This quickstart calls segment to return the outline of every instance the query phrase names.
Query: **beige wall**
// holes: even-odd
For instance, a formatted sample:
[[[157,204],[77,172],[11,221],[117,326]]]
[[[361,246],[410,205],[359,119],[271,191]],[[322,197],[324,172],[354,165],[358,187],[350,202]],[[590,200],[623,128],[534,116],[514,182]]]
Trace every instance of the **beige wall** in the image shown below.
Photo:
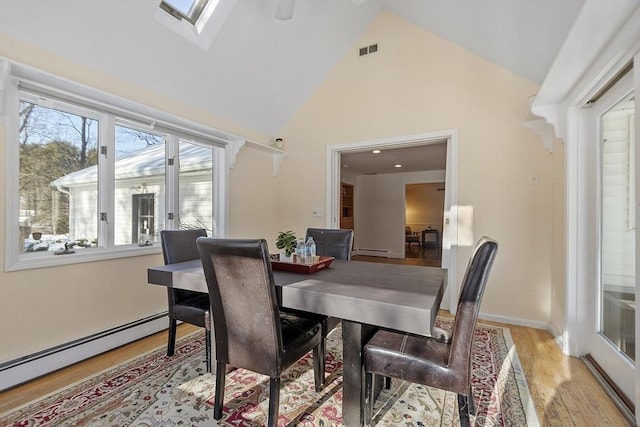
[[[550,320],[551,177],[551,158],[535,135],[521,124],[528,110],[528,97],[537,92],[537,86],[390,13],[381,13],[280,134],[287,140],[288,157],[278,176],[278,227],[302,231],[317,220],[310,215],[313,206],[324,205],[326,181],[325,159],[327,145],[369,140],[456,128],[459,136],[458,179],[458,205],[473,208],[473,238],[488,234],[499,241],[500,249],[484,299],[482,313],[545,323]],[[377,53],[358,58],[357,46],[375,43],[380,47]],[[459,249],[458,271],[463,273],[471,250],[466,246]],[[317,180],[300,180],[303,175],[324,178]],[[538,177],[539,185],[530,185],[530,176]]]
[[[14,272],[4,272],[5,210],[0,208],[0,237],[3,267],[0,271],[0,363],[114,327],[138,320],[166,310],[166,291],[160,287],[147,285],[145,268],[163,263],[161,254]],[[229,171],[229,205],[228,234],[232,236],[275,238],[275,186],[272,158],[269,153],[246,146],[240,150],[234,168]],[[268,141],[267,137],[253,133],[189,107],[159,96],[146,90],[67,61],[5,37],[0,37],[0,56],[106,91],[161,110],[258,141]],[[5,165],[5,130],[0,123],[0,164]],[[0,174],[0,189],[4,195],[6,180],[5,174]]]
[[[459,134],[458,204],[474,208],[473,231],[475,239],[486,233],[500,241],[500,249],[482,307],[484,313],[546,323],[550,322],[550,248],[559,246],[552,242],[552,168],[552,159],[535,136],[521,125],[528,107],[527,98],[537,92],[537,86],[391,14],[381,14],[280,134],[285,139],[288,155],[274,178],[270,153],[243,147],[229,176],[229,236],[266,236],[271,246],[278,230],[291,229],[302,234],[308,226],[324,227],[326,218],[311,216],[314,207],[326,207],[326,145],[456,128]],[[156,255],[8,273],[0,270],[0,362],[5,361],[166,310],[165,291],[146,284],[145,269],[162,262],[160,255]],[[3,36],[0,40],[0,55],[198,122],[267,144],[268,138],[153,93],[54,56]],[[377,41],[380,52],[359,58],[355,47]],[[458,271],[463,271],[471,249],[465,246],[459,250]],[[5,130],[0,127],[0,161],[4,163]],[[5,210],[0,210],[0,241],[4,241]],[[539,185],[529,185],[531,175],[539,177]],[[0,174],[0,189],[5,190],[5,177]]]

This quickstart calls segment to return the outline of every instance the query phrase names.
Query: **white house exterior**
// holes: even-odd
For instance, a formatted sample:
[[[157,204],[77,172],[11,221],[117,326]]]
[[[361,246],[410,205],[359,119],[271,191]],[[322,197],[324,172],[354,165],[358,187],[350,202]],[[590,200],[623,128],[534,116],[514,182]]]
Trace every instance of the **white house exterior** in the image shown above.
[[[115,199],[114,220],[115,227],[114,244],[121,245],[136,243],[141,244],[157,241],[167,217],[165,194],[166,190],[165,144],[155,144],[115,160]],[[175,212],[179,219],[180,228],[206,228],[209,232],[213,231],[212,186],[212,149],[188,143],[180,143],[179,169],[180,212]],[[90,243],[97,240],[97,225],[101,217],[97,196],[98,166],[92,166],[59,178],[52,183],[58,190],[69,194],[69,237],[71,241],[85,239]]]

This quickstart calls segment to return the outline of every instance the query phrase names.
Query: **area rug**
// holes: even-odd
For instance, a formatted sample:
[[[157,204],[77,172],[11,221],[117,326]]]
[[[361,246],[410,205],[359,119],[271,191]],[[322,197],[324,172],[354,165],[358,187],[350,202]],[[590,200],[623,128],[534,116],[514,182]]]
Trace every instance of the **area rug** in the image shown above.
[[[251,427],[266,425],[268,405],[268,378],[242,369],[235,369],[227,374],[223,420],[213,421],[213,399],[216,377],[206,372],[204,358],[204,334],[197,333],[179,340],[173,357],[166,357],[164,348],[157,349],[33,402],[0,415],[0,426],[11,426],[217,426]],[[472,374],[474,399],[477,415],[472,418],[472,426],[524,426],[535,427],[539,424],[509,329],[479,324],[476,329],[473,351]],[[327,343],[327,386],[320,392],[314,392],[311,354],[307,355],[285,373],[282,380],[278,426],[341,426],[342,381],[342,362],[341,333],[339,328],[329,335]],[[456,395],[436,389],[393,380],[390,389],[382,391],[374,407],[376,426],[458,426]],[[450,329],[450,320],[438,319],[438,327]]]

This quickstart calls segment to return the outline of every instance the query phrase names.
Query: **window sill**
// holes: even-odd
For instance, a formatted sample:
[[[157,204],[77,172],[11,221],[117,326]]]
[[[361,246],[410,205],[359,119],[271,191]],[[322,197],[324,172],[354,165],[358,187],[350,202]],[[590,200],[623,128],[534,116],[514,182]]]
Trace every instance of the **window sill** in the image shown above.
[[[161,254],[161,247],[158,242],[150,246],[145,246],[141,247],[136,245],[126,246],[113,249],[96,248],[90,249],[84,249],[71,254],[55,255],[54,252],[45,252],[26,255],[21,255],[17,261],[13,262],[7,260],[5,270],[7,272],[52,267],[89,262],[102,261],[113,259],[150,255]]]

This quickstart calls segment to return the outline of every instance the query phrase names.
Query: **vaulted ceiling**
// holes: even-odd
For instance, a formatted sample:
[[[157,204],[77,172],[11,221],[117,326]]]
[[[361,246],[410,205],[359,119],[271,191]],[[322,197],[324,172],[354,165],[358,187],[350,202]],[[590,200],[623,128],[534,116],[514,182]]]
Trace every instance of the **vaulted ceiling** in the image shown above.
[[[275,137],[344,55],[357,53],[357,43],[363,32],[381,11],[391,12],[471,51],[537,84],[541,83],[585,0],[297,0],[290,20],[275,20],[276,0],[237,0],[210,47],[203,49],[172,31],[157,19],[159,0],[1,0],[0,5],[0,34],[37,46],[69,60],[117,77],[200,109],[264,135]],[[369,41],[383,44],[384,40]]]

